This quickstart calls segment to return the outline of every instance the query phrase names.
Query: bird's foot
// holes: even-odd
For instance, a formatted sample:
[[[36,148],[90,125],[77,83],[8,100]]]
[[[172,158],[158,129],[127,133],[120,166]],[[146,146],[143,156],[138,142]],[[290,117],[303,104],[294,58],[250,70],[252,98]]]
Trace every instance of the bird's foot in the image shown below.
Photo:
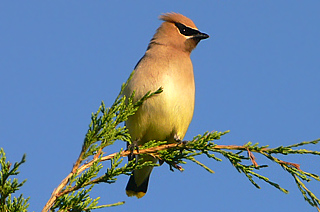
[[[182,145],[186,145],[189,141],[183,140],[182,141],[178,135],[174,135],[174,139],[177,143],[177,145],[184,144]]]
[[[129,160],[131,160],[135,158],[135,155],[133,153],[135,149],[139,154],[139,148],[137,143],[139,142],[137,141],[131,141],[133,142],[129,145],[127,147],[130,152],[129,157],[128,155]]]

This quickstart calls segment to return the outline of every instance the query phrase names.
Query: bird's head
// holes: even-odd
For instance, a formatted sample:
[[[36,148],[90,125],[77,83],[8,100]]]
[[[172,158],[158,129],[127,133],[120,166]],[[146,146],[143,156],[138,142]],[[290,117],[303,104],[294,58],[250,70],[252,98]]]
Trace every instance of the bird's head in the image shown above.
[[[185,51],[190,53],[196,46],[200,40],[205,39],[210,36],[199,31],[195,25],[192,20],[180,14],[176,13],[164,13],[159,18],[164,21],[158,29],[150,43],[150,45],[155,44],[166,45],[180,50]]]

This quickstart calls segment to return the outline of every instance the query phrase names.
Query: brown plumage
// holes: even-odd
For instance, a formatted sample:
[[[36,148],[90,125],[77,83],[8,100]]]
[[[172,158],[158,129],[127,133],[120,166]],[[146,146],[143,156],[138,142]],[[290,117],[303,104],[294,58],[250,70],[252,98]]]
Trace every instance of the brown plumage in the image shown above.
[[[166,22],[177,23],[181,23],[187,26],[192,28],[197,29],[197,28],[191,19],[188,18],[183,15],[182,15],[178,13],[170,12],[172,13],[166,13],[159,16],[159,20],[160,19]]]
[[[195,95],[195,88],[193,70],[190,54],[201,39],[205,39],[210,37],[206,34],[199,32],[192,20],[178,13],[167,13],[160,16],[160,19],[164,21],[158,29],[149,44],[145,54],[138,63],[135,68],[135,73],[124,91],[124,95],[129,96],[135,91],[135,102],[149,91],[154,91],[163,86],[164,91],[160,94],[151,98],[144,102],[137,112],[127,120],[126,125],[132,138],[132,142],[139,146],[151,140],[166,140],[170,142],[178,142],[183,139],[193,116]],[[146,168],[134,171],[129,180],[126,190],[127,196],[136,196],[139,198],[143,197],[147,191],[148,183],[152,167],[144,167]],[[151,156],[138,156],[138,159],[142,157],[144,161],[150,161],[157,162],[157,160]]]

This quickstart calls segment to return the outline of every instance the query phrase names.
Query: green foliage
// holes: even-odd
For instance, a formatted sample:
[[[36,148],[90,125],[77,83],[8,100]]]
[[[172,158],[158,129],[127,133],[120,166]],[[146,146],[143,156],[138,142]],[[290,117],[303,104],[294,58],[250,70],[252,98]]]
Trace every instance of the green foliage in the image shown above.
[[[102,161],[105,149],[116,141],[120,140],[131,143],[130,136],[126,127],[119,125],[127,120],[129,116],[134,114],[142,103],[149,98],[162,92],[162,87],[154,92],[149,92],[139,101],[133,103],[134,94],[128,98],[121,95],[128,82],[128,80],[122,87],[120,92],[112,106],[107,109],[103,101],[96,113],[92,113],[88,131],[85,137],[80,155],[75,164],[72,171],[69,175],[55,191],[45,207],[44,211],[51,209],[51,211],[66,211],[70,210],[83,211],[90,211],[93,209],[114,206],[123,204],[124,202],[97,206],[98,200],[90,197],[89,194],[93,186],[99,183],[115,183],[119,175],[130,175],[133,170],[148,166],[157,166],[151,162],[131,161],[124,165],[122,153],[122,148],[119,153],[114,154],[109,160],[111,161],[110,166],[103,174],[101,170],[103,167]]]
[[[159,166],[151,161],[147,162],[132,160],[124,164],[123,158],[130,155],[147,154],[159,159],[160,163],[166,162],[172,171],[176,170],[183,171],[182,165],[190,161],[202,167],[210,173],[215,173],[212,169],[198,160],[201,155],[218,162],[225,158],[232,164],[239,173],[243,173],[255,187],[260,188],[258,180],[263,181],[285,193],[289,192],[274,181],[260,174],[259,170],[267,168],[268,164],[259,166],[253,154],[259,154],[283,168],[294,180],[306,201],[312,206],[319,210],[320,200],[303,184],[312,180],[320,181],[319,176],[302,170],[297,164],[280,160],[277,156],[282,155],[309,154],[320,156],[320,152],[298,148],[312,144],[318,144],[320,139],[291,145],[272,148],[256,144],[248,143],[242,146],[228,145],[219,145],[215,142],[228,132],[207,132],[202,135],[195,136],[191,142],[183,141],[179,143],[169,143],[165,141],[151,141],[138,148],[139,150],[126,151],[122,149],[118,152],[111,154],[104,153],[118,140],[130,143],[130,136],[126,127],[121,124],[134,114],[147,98],[155,97],[162,92],[162,87],[154,92],[148,92],[143,98],[136,102],[133,101],[134,95],[127,97],[121,95],[130,78],[123,84],[120,92],[112,106],[107,109],[103,101],[96,113],[92,113],[88,131],[85,136],[80,154],[73,167],[71,172],[53,192],[43,211],[84,211],[88,212],[95,209],[121,205],[125,202],[98,205],[99,198],[91,198],[90,193],[94,186],[100,183],[115,183],[119,175],[130,175],[133,170],[140,169],[147,166]],[[22,196],[12,199],[11,195],[23,185],[25,181],[18,183],[17,179],[11,180],[9,176],[18,174],[17,168],[26,161],[24,155],[20,163],[15,163],[12,169],[10,163],[5,162],[6,158],[1,148],[0,203],[0,211],[26,211],[28,206],[27,201]]]
[[[311,144],[317,144],[320,140],[305,142],[284,147],[270,148],[256,144],[250,142],[242,146],[226,145],[218,145],[214,142],[230,131],[222,132],[207,132],[202,135],[195,136],[192,141],[173,144],[167,143],[167,141],[151,141],[139,147],[139,151],[134,150],[133,152],[120,150],[119,152],[105,156],[103,151],[117,140],[121,140],[130,143],[130,136],[125,126],[119,126],[138,110],[139,106],[147,99],[162,92],[162,87],[154,92],[149,92],[140,100],[136,102],[133,101],[134,93],[131,97],[120,96],[128,81],[122,87],[121,91],[113,104],[110,108],[106,108],[103,101],[97,112],[92,114],[90,125],[83,144],[82,150],[70,176],[67,180],[58,187],[58,191],[52,196],[55,203],[51,208],[52,211],[56,210],[75,209],[78,211],[90,211],[96,208],[100,208],[123,204],[125,202],[97,206],[98,199],[94,200],[88,195],[93,186],[99,183],[115,183],[119,175],[130,175],[133,170],[148,166],[158,166],[150,162],[145,162],[132,160],[124,165],[123,157],[133,154],[147,154],[159,159],[160,163],[166,162],[172,171],[175,169],[182,171],[183,169],[181,165],[190,161],[195,163],[211,173],[215,172],[197,159],[198,156],[203,155],[215,161],[223,161],[218,155],[227,159],[235,168],[239,172],[244,174],[255,187],[260,188],[257,182],[258,178],[285,193],[289,192],[279,185],[263,175],[259,174],[259,170],[268,167],[267,165],[258,165],[252,153],[264,155],[268,159],[278,164],[293,177],[306,201],[311,205],[318,208],[319,206],[319,199],[309,190],[305,186],[302,181],[308,182],[312,179],[319,180],[318,176],[301,170],[298,165],[280,160],[274,155],[303,154],[309,154],[320,155],[319,152],[295,148]],[[110,161],[110,167],[102,174],[100,173],[102,169],[102,163],[105,161]],[[81,189],[78,193],[74,192]]]
[[[212,141],[214,141],[219,139],[229,131],[223,132],[207,132],[202,135],[195,136],[193,140],[188,142],[183,142],[180,144],[171,144],[161,141],[162,142],[150,141],[139,149],[153,149],[153,151],[148,151],[148,153],[169,164],[171,170],[177,169],[181,171],[184,169],[178,164],[185,164],[188,159],[211,173],[215,172],[194,158],[200,155],[206,155],[207,157],[216,161],[223,161],[215,155],[219,154],[228,159],[238,172],[243,173],[254,186],[260,189],[260,187],[256,181],[257,178],[267,183],[285,193],[289,191],[285,189],[278,184],[272,181],[268,178],[258,173],[260,169],[269,167],[266,165],[258,165],[252,152],[260,154],[279,165],[294,178],[295,181],[304,198],[311,206],[316,207],[319,211],[320,201],[305,185],[302,181],[308,182],[312,179],[320,181],[320,179],[318,175],[301,170],[298,164],[283,161],[273,155],[304,154],[311,154],[320,156],[320,152],[303,149],[293,149],[295,148],[311,144],[318,144],[320,139],[296,144],[283,147],[269,148],[266,146],[259,146],[258,143],[254,144],[250,142],[242,146],[228,145],[218,145]],[[249,165],[247,165],[249,160]]]
[[[81,191],[76,192],[74,191],[69,194],[63,195],[59,198],[57,200],[54,205],[51,209],[51,211],[70,211],[72,208],[72,211],[91,211],[98,203],[99,198],[94,199],[90,198],[89,193],[93,187],[93,186],[88,187],[90,188],[84,189],[79,190]]]
[[[18,175],[19,173],[18,169],[20,165],[24,163],[25,161],[26,156],[24,154],[19,164],[17,161],[11,168],[12,164],[8,161],[9,162],[6,162],[6,158],[4,150],[1,147],[0,152],[0,163],[1,167],[0,174],[0,211],[3,212],[22,212],[27,211],[28,206],[29,206],[28,202],[29,198],[25,199],[21,194],[17,199],[16,197],[12,197],[13,192],[14,193],[21,188],[26,181],[27,180],[25,180],[20,183],[19,184],[18,179],[14,178],[13,180],[9,178],[14,175]]]

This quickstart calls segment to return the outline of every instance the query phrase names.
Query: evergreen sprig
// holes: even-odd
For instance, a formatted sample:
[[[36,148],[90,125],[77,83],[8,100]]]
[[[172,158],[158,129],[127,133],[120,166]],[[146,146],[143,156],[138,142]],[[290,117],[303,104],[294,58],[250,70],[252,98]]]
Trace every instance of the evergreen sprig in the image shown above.
[[[260,165],[259,166],[253,154],[260,154],[279,165],[292,176],[305,199],[312,206],[319,208],[319,199],[306,187],[302,181],[308,182],[312,179],[319,180],[319,176],[301,170],[298,164],[283,161],[276,157],[276,155],[309,154],[320,155],[317,151],[295,148],[311,144],[317,144],[320,139],[291,145],[272,148],[249,142],[243,146],[231,145],[219,145],[215,142],[230,131],[220,132],[207,132],[202,135],[195,136],[192,141],[177,143],[169,143],[166,141],[151,141],[138,148],[140,150],[121,150],[113,154],[105,155],[104,150],[118,139],[130,143],[130,136],[125,126],[119,126],[138,110],[145,100],[163,92],[161,88],[154,92],[149,92],[140,100],[133,103],[134,93],[128,98],[121,95],[128,81],[122,86],[121,91],[113,104],[110,108],[106,108],[104,103],[102,102],[97,112],[92,114],[90,125],[84,141],[81,153],[73,168],[72,172],[65,178],[52,195],[43,211],[53,210],[61,208],[61,203],[65,201],[64,205],[70,204],[68,208],[77,207],[80,211],[80,206],[71,205],[72,199],[76,202],[86,202],[86,205],[81,205],[82,210],[90,211],[93,209],[123,204],[124,202],[106,205],[97,205],[98,198],[94,200],[89,197],[89,192],[93,186],[99,183],[115,183],[119,175],[130,175],[133,170],[142,168],[146,166],[155,166],[159,165],[151,162],[145,162],[132,160],[125,164],[123,162],[123,157],[141,154],[147,154],[159,159],[160,163],[166,162],[172,171],[175,169],[183,171],[182,165],[190,161],[195,163],[211,173],[215,172],[206,165],[196,159],[199,155],[204,155],[213,160],[218,161],[222,161],[218,154],[225,158],[235,167],[237,171],[244,174],[255,187],[260,188],[257,182],[257,178],[267,183],[285,193],[289,192],[265,176],[259,174],[259,170],[268,167],[267,165]],[[100,174],[104,161],[110,161],[110,166],[104,174]],[[74,192],[82,188],[81,192],[76,193]]]
[[[103,182],[108,183],[112,183],[116,182],[118,176],[122,174],[130,175],[133,170],[142,168],[146,166],[157,166],[151,162],[131,161],[123,165],[123,159],[121,154],[122,150],[118,153],[113,154],[111,158],[111,165],[104,174],[100,174],[102,167],[102,157],[106,148],[114,143],[115,141],[120,140],[131,143],[130,136],[126,127],[120,125],[136,112],[143,102],[152,97],[162,92],[162,87],[153,92],[149,92],[142,97],[139,101],[133,102],[134,94],[129,97],[123,96],[122,93],[132,76],[132,74],[126,83],[122,84],[121,91],[110,108],[106,108],[104,102],[102,102],[96,113],[92,113],[91,118],[91,122],[83,143],[81,152],[70,173],[53,192],[49,200],[42,211],[47,211],[68,210],[75,207],[78,211],[90,211],[93,209],[113,206],[123,204],[124,202],[97,206],[97,199],[90,198],[89,193],[94,185]],[[84,201],[87,204],[79,204]],[[78,193],[75,192],[81,189]]]
[[[312,144],[318,144],[320,140],[306,141],[296,144],[271,148],[267,146],[261,146],[257,143],[253,144],[249,142],[244,145],[219,145],[216,141],[229,132],[208,132],[196,136],[190,141],[183,141],[176,143],[169,143],[165,141],[150,141],[134,150],[123,150],[110,154],[105,154],[109,147],[119,140],[130,143],[130,136],[126,127],[121,124],[125,121],[139,109],[143,102],[160,94],[164,90],[160,88],[153,92],[149,92],[138,101],[134,102],[134,93],[129,97],[123,96],[122,93],[131,77],[123,84],[119,94],[109,109],[102,102],[96,113],[92,113],[88,130],[85,136],[80,154],[71,171],[53,192],[49,200],[42,211],[91,211],[95,209],[121,205],[123,201],[115,203],[98,205],[99,198],[94,199],[89,196],[93,187],[100,183],[115,183],[119,175],[130,175],[133,170],[140,169],[147,166],[158,166],[158,164],[141,160],[132,160],[126,163],[123,162],[123,157],[138,155],[149,155],[158,159],[160,163],[166,162],[172,171],[176,170],[183,171],[182,165],[190,161],[202,167],[210,173],[215,173],[212,169],[197,159],[202,155],[219,163],[224,157],[234,166],[237,171],[244,174],[255,187],[260,188],[257,181],[261,180],[285,193],[289,192],[275,182],[259,173],[259,170],[267,168],[269,165],[259,165],[254,154],[259,154],[282,167],[293,179],[304,198],[309,204],[319,210],[320,200],[306,187],[305,183],[314,180],[320,181],[319,176],[302,170],[298,164],[280,160],[277,155],[302,155],[309,154],[320,156],[320,152],[300,148]],[[15,163],[11,170],[11,164],[5,162],[6,158],[1,148],[0,157],[1,166],[0,187],[0,211],[26,211],[28,199],[21,197],[12,199],[11,195],[23,185],[25,181],[20,183],[15,179],[11,182],[9,176],[18,174],[17,168],[26,161],[24,155],[20,163]],[[109,165],[104,162],[110,161]]]
[[[13,197],[12,194],[19,190],[24,184],[27,180],[23,180],[20,184],[17,178],[11,179],[10,177],[14,176],[19,174],[18,168],[26,161],[26,155],[23,155],[23,156],[20,162],[18,162],[14,163],[13,168],[11,163],[6,161],[6,156],[4,151],[2,147],[0,150],[0,167],[1,165],[0,174],[0,212],[22,212],[26,211],[29,206],[28,202],[29,198],[25,199],[22,194],[17,197]]]

